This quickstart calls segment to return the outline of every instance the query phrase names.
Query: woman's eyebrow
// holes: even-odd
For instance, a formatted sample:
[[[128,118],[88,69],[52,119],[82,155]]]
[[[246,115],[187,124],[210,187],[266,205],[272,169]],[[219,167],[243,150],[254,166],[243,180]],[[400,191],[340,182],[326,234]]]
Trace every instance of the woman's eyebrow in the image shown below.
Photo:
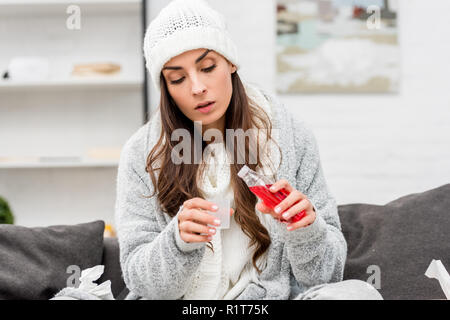
[[[207,49],[202,55],[198,57],[195,61],[196,64],[200,62],[211,50],[209,49]],[[167,66],[162,69],[163,70],[167,70],[165,69],[174,70],[178,70],[183,69],[182,67],[178,66]]]

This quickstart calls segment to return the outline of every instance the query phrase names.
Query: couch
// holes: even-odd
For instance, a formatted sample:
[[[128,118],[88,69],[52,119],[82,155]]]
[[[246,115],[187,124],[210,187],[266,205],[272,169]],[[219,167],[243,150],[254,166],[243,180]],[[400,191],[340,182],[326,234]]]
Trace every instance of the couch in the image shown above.
[[[424,192],[406,195],[383,205],[375,205],[360,203],[339,205],[338,209],[343,232],[348,244],[348,251],[344,275],[344,279],[358,279],[366,281],[375,286],[385,299],[446,299],[437,280],[423,276],[432,259],[441,260],[446,269],[450,271],[450,183]],[[119,246],[116,238],[103,237],[104,221],[94,221],[81,224],[30,228],[13,225],[0,225],[0,299],[49,299],[68,284],[68,280],[71,275],[69,266],[78,266],[81,270],[101,264],[105,266],[105,270],[98,283],[111,279],[113,296],[117,299],[123,299],[128,292],[122,277],[119,261]]]

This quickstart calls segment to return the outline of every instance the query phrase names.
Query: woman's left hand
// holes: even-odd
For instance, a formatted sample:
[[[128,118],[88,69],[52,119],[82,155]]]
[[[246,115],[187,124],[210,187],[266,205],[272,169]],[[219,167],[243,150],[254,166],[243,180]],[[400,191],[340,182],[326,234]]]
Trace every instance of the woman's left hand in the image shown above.
[[[290,194],[281,202],[278,205],[274,210],[265,205],[263,201],[257,202],[256,209],[263,213],[270,214],[275,218],[279,220],[283,219],[288,221],[287,226],[287,230],[290,231],[305,227],[313,223],[316,217],[316,213],[312,204],[307,197],[307,196],[302,193],[291,186],[288,181],[284,179],[280,179],[271,186],[270,191],[274,193],[284,188]],[[296,222],[290,222],[290,219],[305,209],[307,214],[300,220]]]

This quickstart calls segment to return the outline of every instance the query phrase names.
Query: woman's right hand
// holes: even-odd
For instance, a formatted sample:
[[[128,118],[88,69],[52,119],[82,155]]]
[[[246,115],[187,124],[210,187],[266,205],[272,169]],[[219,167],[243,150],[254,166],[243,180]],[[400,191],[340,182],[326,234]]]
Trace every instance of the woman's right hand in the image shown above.
[[[218,209],[214,203],[198,197],[184,201],[182,210],[178,214],[178,225],[181,239],[186,242],[207,242],[212,240],[212,236],[216,233],[216,228],[212,226],[220,226],[220,221],[215,217],[206,211],[217,211]],[[230,208],[230,214],[232,214],[232,208]]]

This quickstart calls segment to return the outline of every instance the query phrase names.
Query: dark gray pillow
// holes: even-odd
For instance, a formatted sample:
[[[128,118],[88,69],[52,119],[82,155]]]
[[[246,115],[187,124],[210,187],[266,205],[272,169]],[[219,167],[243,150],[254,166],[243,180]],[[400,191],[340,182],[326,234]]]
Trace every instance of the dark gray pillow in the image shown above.
[[[446,299],[437,279],[428,279],[424,274],[433,259],[441,260],[445,267],[450,271],[450,183],[425,192],[407,195],[382,206],[366,204],[350,204],[338,206],[343,232],[348,244],[348,252],[344,275],[344,279],[358,279],[366,281],[373,273],[368,267],[374,265],[380,268],[380,292],[385,299]]]
[[[104,242],[103,257],[102,262],[105,266],[104,272],[100,278],[96,281],[99,285],[100,284],[107,280],[111,280],[111,290],[115,299],[120,301],[128,292],[128,291],[124,282],[121,270],[120,261],[120,250],[119,246],[118,239],[114,237],[105,237]]]
[[[77,265],[82,270],[102,263],[104,221],[94,221],[94,222],[72,225],[60,225],[45,227],[37,227],[31,228],[12,225],[0,225],[0,299],[48,299],[54,296],[58,291],[67,286],[67,279],[72,274],[66,273],[68,265]]]

